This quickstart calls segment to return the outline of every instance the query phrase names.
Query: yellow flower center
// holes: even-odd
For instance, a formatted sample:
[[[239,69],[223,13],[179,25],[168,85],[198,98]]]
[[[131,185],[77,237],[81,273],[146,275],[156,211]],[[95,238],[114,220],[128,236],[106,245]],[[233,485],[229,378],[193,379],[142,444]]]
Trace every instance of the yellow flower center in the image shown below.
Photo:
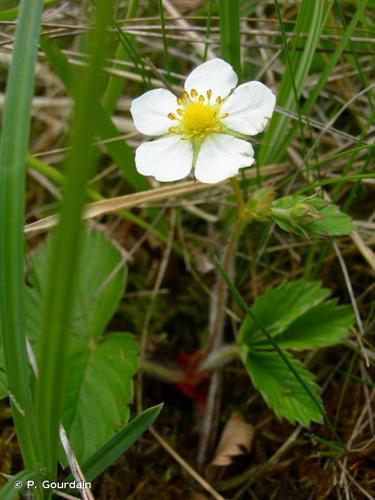
[[[195,132],[202,132],[208,128],[213,126],[217,124],[216,115],[216,110],[210,106],[199,102],[189,102],[183,111],[182,120],[182,124],[184,128],[188,131]]]
[[[174,121],[178,121],[178,126],[174,126],[169,128],[170,133],[182,135],[186,140],[195,137],[202,140],[209,134],[215,132],[219,132],[223,127],[220,122],[221,119],[226,117],[228,113],[220,114],[221,98],[217,97],[215,102],[211,103],[212,90],[208,90],[206,96],[198,95],[197,91],[192,89],[189,96],[188,92],[183,92],[182,96],[177,99],[179,106],[175,113],[172,112],[168,114],[168,118]]]

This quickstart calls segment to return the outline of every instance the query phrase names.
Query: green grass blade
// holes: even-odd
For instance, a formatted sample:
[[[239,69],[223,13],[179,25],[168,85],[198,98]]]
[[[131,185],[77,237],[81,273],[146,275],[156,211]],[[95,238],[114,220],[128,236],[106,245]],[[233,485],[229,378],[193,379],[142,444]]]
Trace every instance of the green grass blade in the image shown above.
[[[69,325],[74,302],[75,283],[74,278],[77,270],[82,228],[81,218],[86,196],[86,183],[92,171],[95,159],[95,150],[92,145],[97,123],[100,118],[96,106],[91,105],[99,100],[101,85],[101,67],[106,54],[107,28],[112,17],[113,2],[98,2],[96,9],[96,29],[90,31],[88,52],[91,56],[89,62],[77,84],[76,108],[72,128],[71,155],[67,165],[67,174],[59,224],[49,264],[49,273],[44,316],[39,366],[40,376],[36,391],[36,410],[38,419],[37,423],[42,447],[43,461],[49,476],[54,478],[56,473],[58,438],[58,427],[61,416],[66,346],[68,337]]]
[[[37,448],[31,396],[30,379],[31,375],[26,352],[25,325],[24,270],[24,235],[23,231],[25,203],[25,162],[27,153],[30,127],[31,105],[34,83],[34,72],[36,62],[43,4],[43,0],[23,0],[20,7],[20,15],[17,28],[13,56],[8,78],[0,148],[0,274],[1,278],[0,301],[1,330],[3,334],[3,344],[7,375],[11,396],[13,416],[23,457],[27,468],[33,470],[37,468],[35,455]]]
[[[144,411],[131,421],[104,446],[95,453],[88,461],[83,464],[82,469],[84,476],[88,481],[92,481],[104,471],[128,449],[132,444],[136,442],[139,438],[154,422],[158,416],[163,406],[161,403]]]
[[[316,84],[313,87],[301,109],[301,113],[305,114],[309,112],[319,96],[330,75],[336,66],[346,47],[354,31],[368,4],[368,0],[361,0],[359,6],[346,29],[334,52],[323,69]],[[295,123],[291,128],[280,149],[277,156],[275,156],[275,161],[278,161],[288,145],[289,145],[297,130],[300,123]]]
[[[148,189],[150,185],[146,177],[142,176],[136,171],[135,166],[134,153],[124,140],[107,143],[106,148],[109,154],[119,166],[128,182],[135,190],[139,191]],[[75,87],[74,82],[80,79],[81,72],[72,68],[65,56],[53,40],[43,37],[41,41],[41,45],[46,55],[51,66],[63,83],[67,91],[76,101],[77,99],[77,91]],[[113,138],[121,135],[117,128],[113,123],[108,113],[101,104],[98,97],[97,100],[91,102],[91,108],[95,107],[99,117],[96,127],[96,133],[104,140]]]
[[[203,60],[206,61],[208,52],[210,35],[211,35],[212,15],[212,5],[213,1],[212,0],[208,0],[207,5],[207,18],[206,22],[205,41],[205,47],[204,51]]]
[[[278,105],[292,111],[296,110],[296,99],[292,89],[292,82],[294,79],[298,99],[302,92],[305,80],[308,75],[319,39],[324,25],[324,21],[327,16],[332,4],[332,1],[327,8],[325,0],[316,0],[314,3],[309,0],[304,0],[300,7],[295,29],[296,39],[295,37],[290,58],[293,74],[286,65],[278,92],[277,101]],[[274,113],[263,139],[263,143],[258,154],[258,159],[260,164],[273,161],[278,156],[280,148],[285,147],[285,139],[287,127],[290,120],[287,116]],[[307,39],[302,41],[298,35],[302,32],[308,32]],[[303,46],[303,51],[300,55],[297,49]]]
[[[110,75],[108,79],[105,91],[103,97],[103,106],[110,115],[114,110],[117,102],[124,88],[126,81],[123,79],[117,78],[116,76]],[[120,40],[117,47],[115,54],[115,60],[120,60],[122,61],[127,59],[127,52],[124,47],[122,41]],[[135,14],[139,4],[139,0],[131,0],[128,7],[126,11],[126,19],[131,19]]]
[[[108,153],[120,168],[124,176],[132,187],[137,191],[146,190],[150,188],[150,184],[147,178],[139,174],[135,167],[135,159],[133,151],[124,140],[106,143],[106,148]],[[64,84],[68,93],[76,100],[76,93],[74,85],[74,81],[80,78],[80,73],[70,65],[65,56],[53,40],[46,38],[42,38],[41,45],[52,67]],[[121,134],[113,123],[109,114],[99,100],[92,102],[92,107],[95,107],[100,119],[96,124],[96,133],[104,140],[119,136]],[[167,225],[165,219],[161,217],[157,228],[162,239],[166,237],[167,229]],[[160,213],[160,209],[148,209],[153,218],[159,217]],[[128,211],[128,216],[132,218],[134,223],[141,223],[140,218],[136,219]],[[147,224],[143,224],[143,228],[148,228]]]
[[[164,13],[164,9],[162,0],[159,0],[159,6],[160,26],[162,34],[163,46],[164,64],[167,71],[167,79],[171,78],[170,77],[170,66],[169,57],[168,42],[165,24]]]
[[[240,15],[239,0],[220,0],[219,4],[220,22],[221,56],[232,65],[238,76],[241,77],[240,39]]]

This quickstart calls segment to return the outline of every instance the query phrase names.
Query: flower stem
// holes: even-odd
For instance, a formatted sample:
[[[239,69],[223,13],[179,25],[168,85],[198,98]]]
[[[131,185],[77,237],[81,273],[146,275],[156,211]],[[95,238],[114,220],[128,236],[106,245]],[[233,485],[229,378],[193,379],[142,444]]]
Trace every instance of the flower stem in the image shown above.
[[[241,221],[244,221],[248,219],[248,211],[245,204],[242,193],[237,180],[236,177],[232,177],[230,180],[233,189],[237,202],[238,207],[239,217]]]

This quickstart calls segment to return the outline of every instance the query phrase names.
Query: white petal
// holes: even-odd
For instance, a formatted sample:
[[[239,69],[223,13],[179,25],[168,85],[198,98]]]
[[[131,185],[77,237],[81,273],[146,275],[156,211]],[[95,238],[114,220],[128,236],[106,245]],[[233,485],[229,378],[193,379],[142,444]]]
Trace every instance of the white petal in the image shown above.
[[[200,181],[206,183],[215,183],[237,175],[239,169],[245,167],[252,165],[254,162],[254,152],[250,143],[240,139],[224,134],[210,134],[204,141],[199,152],[195,169],[195,177]]]
[[[260,82],[254,81],[240,85],[223,104],[221,108],[221,113],[228,113],[228,117],[222,120],[222,123],[234,131],[250,135],[255,135],[263,131],[268,121],[272,115],[275,106],[276,98],[270,89]]]
[[[147,92],[132,101],[130,111],[134,120],[134,124],[138,131],[145,135],[158,136],[167,133],[170,127],[178,125],[177,120],[170,120],[167,115],[175,112],[178,106],[176,98],[171,92],[165,89],[156,89]]]
[[[193,155],[192,145],[189,141],[181,139],[181,136],[175,135],[163,138],[150,142],[144,143],[137,148],[135,160],[138,172],[144,175],[152,176],[159,181],[174,181],[179,180],[187,176],[190,172],[192,167]]]
[[[212,93],[212,98],[213,102],[219,95],[223,99],[236,87],[238,78],[231,65],[219,58],[215,58],[200,65],[191,72],[187,78],[185,84],[185,89],[189,94],[193,88],[198,92],[198,94],[206,96],[206,92],[211,89]]]

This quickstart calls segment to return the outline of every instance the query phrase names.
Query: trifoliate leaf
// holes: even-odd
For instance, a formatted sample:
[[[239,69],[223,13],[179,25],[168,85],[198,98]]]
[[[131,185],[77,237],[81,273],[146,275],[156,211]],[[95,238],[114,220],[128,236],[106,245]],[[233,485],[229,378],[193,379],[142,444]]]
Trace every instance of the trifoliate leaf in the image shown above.
[[[274,288],[270,288],[263,294],[259,297],[251,307],[252,312],[260,324],[273,336],[277,335],[286,330],[289,325],[308,310],[320,303],[329,296],[330,292],[328,289],[322,288],[320,283],[316,281],[307,282],[300,280],[292,282],[286,282]],[[250,345],[264,339],[264,335],[259,328],[257,324],[250,316],[246,316],[242,324],[237,339],[238,343],[245,343]]]
[[[305,237],[313,236],[324,237],[348,234],[355,229],[350,218],[347,214],[341,212],[338,207],[319,198],[296,196],[291,195],[278,199],[272,203],[270,214],[271,217],[277,225],[287,232],[292,232]]]
[[[354,320],[354,316],[351,307],[347,306],[337,306],[337,301],[333,299],[317,305],[298,318],[279,336],[276,339],[280,347],[296,350],[310,349],[329,346],[339,343],[348,333],[348,331]]]
[[[138,346],[131,335],[124,333],[112,333],[106,335],[102,341],[97,342],[92,339],[88,342],[75,340],[74,349],[67,362],[67,373],[66,392],[64,410],[62,419],[73,449],[80,463],[86,460],[103,445],[119,430],[126,424],[129,418],[129,406],[133,397],[133,385],[132,380],[138,368]]]
[[[279,418],[283,417],[293,423],[298,422],[307,427],[313,422],[322,422],[323,418],[322,411],[320,411],[318,405],[323,408],[319,393],[319,389],[315,382],[312,374],[297,360],[289,354],[285,353],[285,355],[303,381],[304,384],[314,396],[315,402],[289,369],[281,358],[278,353],[270,351],[250,351],[243,347],[242,356],[245,366],[254,385],[260,392],[268,405],[271,407]]]
[[[126,275],[126,268],[122,263],[122,255],[115,246],[103,233],[96,231],[87,231],[83,241],[79,267],[79,273],[71,278],[76,282],[77,290],[72,323],[72,330],[79,335],[96,336],[101,334],[115,311],[124,290]],[[40,248],[32,262],[30,274],[30,280],[32,285],[41,296],[46,292],[46,279],[48,268],[48,256],[50,252],[54,234]]]

